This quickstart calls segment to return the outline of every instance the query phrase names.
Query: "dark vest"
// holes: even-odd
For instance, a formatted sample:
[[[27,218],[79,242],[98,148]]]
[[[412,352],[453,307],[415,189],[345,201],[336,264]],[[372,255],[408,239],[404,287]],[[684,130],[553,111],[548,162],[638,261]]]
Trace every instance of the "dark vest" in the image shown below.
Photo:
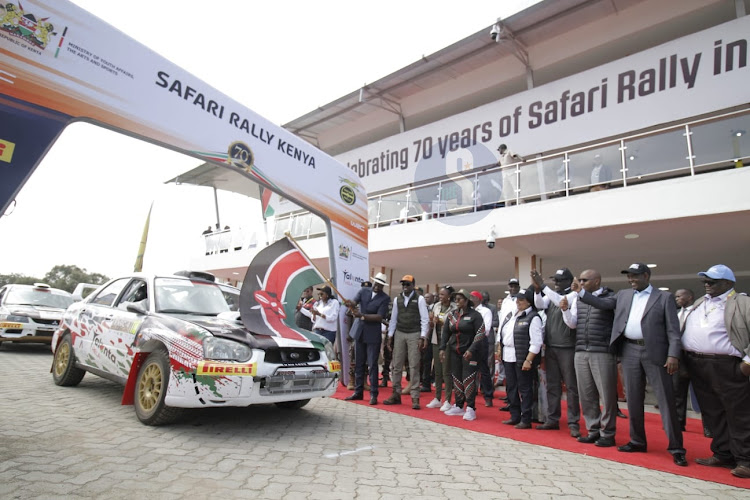
[[[574,348],[576,340],[576,331],[571,329],[564,323],[562,310],[551,302],[546,311],[545,338],[545,344],[550,347],[567,348]]]
[[[404,306],[404,298],[403,294],[398,295],[396,302],[398,312],[397,317],[397,330],[406,333],[420,332],[421,328],[421,319],[418,304],[419,295],[415,293],[409,301],[408,306]]]
[[[601,309],[586,304],[579,300],[577,302],[577,321],[575,350],[578,352],[583,351],[593,352],[612,353],[614,349],[610,347],[610,341],[613,325],[614,315],[614,311]],[[609,297],[615,295],[611,289],[605,287],[603,292],[599,297]]]
[[[516,320],[513,333],[514,339],[514,347],[516,355],[516,362],[521,364],[528,354],[530,343],[530,325],[532,320],[536,317],[538,317],[538,313],[532,309],[530,313],[525,312]],[[537,355],[534,359],[532,365],[537,366],[541,360],[541,356]],[[512,316],[510,314],[503,323],[503,327],[509,321]]]

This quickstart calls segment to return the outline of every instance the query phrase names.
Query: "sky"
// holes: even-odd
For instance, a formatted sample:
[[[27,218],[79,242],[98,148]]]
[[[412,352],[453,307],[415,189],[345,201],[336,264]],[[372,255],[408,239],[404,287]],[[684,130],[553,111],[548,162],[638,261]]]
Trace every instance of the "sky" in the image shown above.
[[[261,2],[242,0],[161,0],[136,9],[131,1],[73,0],[78,5],[279,126],[481,30],[490,27],[498,17],[508,17],[539,0],[479,0],[471,2],[385,0],[371,4],[337,0]],[[168,184],[163,182],[200,164],[198,160],[80,122],[66,129],[18,195],[15,206],[0,218],[0,274],[17,273],[41,278],[56,264],[76,266],[114,278],[132,272],[148,211],[153,206],[143,271],[170,272],[189,267],[191,259],[203,250],[202,230],[215,222],[214,195],[210,188]],[[259,202],[219,191],[221,224],[262,231]]]

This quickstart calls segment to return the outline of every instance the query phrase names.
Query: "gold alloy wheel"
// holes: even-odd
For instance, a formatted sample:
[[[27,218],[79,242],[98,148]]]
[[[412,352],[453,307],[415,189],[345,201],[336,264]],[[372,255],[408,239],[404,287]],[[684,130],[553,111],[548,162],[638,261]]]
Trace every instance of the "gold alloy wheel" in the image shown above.
[[[70,343],[66,342],[62,342],[59,346],[56,353],[54,367],[55,375],[60,378],[64,373],[70,361],[70,357],[71,351]]]
[[[141,375],[138,394],[138,399],[141,407],[144,411],[149,412],[153,410],[159,402],[161,396],[162,384],[164,375],[158,363],[152,363],[145,368]]]

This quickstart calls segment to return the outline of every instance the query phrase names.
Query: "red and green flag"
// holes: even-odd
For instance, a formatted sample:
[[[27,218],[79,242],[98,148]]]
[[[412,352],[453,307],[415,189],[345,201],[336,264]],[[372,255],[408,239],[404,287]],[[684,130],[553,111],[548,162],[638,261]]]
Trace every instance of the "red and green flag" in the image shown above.
[[[325,280],[306,257],[286,236],[262,250],[255,256],[248,269],[240,292],[240,313],[243,326],[255,334],[278,336],[294,340],[318,340],[318,336],[296,326],[294,320],[296,305],[305,288],[319,284]]]

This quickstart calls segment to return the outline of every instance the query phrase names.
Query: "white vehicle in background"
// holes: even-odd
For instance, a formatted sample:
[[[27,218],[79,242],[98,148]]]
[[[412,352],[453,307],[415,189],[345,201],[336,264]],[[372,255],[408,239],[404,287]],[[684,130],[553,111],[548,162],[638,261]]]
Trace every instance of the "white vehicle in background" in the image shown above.
[[[322,336],[309,332],[309,336],[296,339],[255,334],[244,327],[234,306],[239,303],[240,289],[213,282],[213,275],[197,272],[181,272],[174,275],[154,275],[139,273],[109,281],[82,301],[75,303],[68,308],[52,342],[54,357],[52,371],[54,383],[61,386],[76,386],[87,371],[125,385],[122,404],[134,404],[137,417],[146,425],[166,424],[177,417],[181,408],[197,408],[239,406],[268,403],[291,409],[301,408],[313,397],[330,396],[336,391],[340,375],[340,363],[335,360],[333,346]]]
[[[72,296],[75,301],[80,301],[86,298],[90,294],[102,285],[86,283],[79,283],[73,291]]]
[[[11,342],[50,343],[54,332],[58,327],[64,312],[74,301],[70,293],[63,290],[52,288],[48,284],[38,283],[33,285],[9,284],[0,288],[0,343]]]

